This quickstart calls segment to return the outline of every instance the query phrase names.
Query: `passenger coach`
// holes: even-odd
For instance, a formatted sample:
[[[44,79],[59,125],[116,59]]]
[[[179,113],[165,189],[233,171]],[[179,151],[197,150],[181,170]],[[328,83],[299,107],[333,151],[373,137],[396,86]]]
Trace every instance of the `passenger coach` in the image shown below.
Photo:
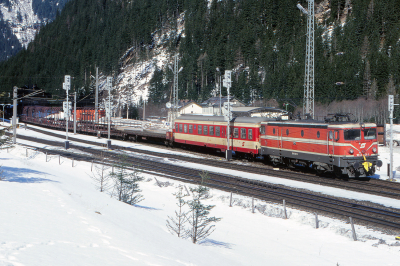
[[[175,125],[173,131],[173,141],[176,143],[210,148],[225,152],[227,148],[227,121],[225,121],[223,116],[182,115],[175,120]],[[261,122],[269,121],[272,119],[257,117],[237,117],[232,120],[230,124],[230,138],[229,149],[235,151],[237,156],[252,157],[259,155],[261,147],[260,142],[260,130]]]

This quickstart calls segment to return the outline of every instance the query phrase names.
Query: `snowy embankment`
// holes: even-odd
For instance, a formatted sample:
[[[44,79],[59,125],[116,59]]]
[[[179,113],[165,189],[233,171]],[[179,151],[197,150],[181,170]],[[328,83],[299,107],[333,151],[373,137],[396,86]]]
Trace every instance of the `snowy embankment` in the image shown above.
[[[140,185],[145,200],[135,207],[120,202],[110,196],[111,191],[99,192],[91,176],[91,163],[75,162],[73,168],[70,159],[62,159],[60,165],[57,157],[51,157],[45,163],[45,155],[29,150],[26,158],[26,149],[18,145],[13,149],[0,151],[0,165],[4,180],[0,182],[0,265],[268,265],[397,265],[400,252],[400,242],[394,240],[394,236],[372,231],[360,226],[356,226],[358,241],[353,241],[349,224],[320,216],[320,228],[315,230],[314,215],[288,208],[289,219],[283,220],[282,205],[256,201],[256,213],[251,213],[251,199],[235,195],[233,207],[229,207],[229,194],[212,188],[212,197],[206,200],[207,204],[217,205],[210,214],[223,219],[216,224],[216,231],[204,241],[195,245],[188,239],[181,239],[169,233],[165,224],[168,215],[172,216],[176,208],[176,201],[173,194],[181,183],[157,177],[160,182],[169,182],[173,185],[159,187],[153,175],[144,175],[145,179]],[[18,133],[35,134],[31,131],[18,129]],[[89,137],[77,135],[73,137]]]

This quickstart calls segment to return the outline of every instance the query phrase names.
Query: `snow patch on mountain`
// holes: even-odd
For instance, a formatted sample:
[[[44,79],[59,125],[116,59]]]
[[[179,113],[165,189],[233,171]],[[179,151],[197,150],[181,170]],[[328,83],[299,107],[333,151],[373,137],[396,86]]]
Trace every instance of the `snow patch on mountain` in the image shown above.
[[[185,13],[183,13],[178,17],[176,29],[172,27],[162,30],[158,30],[152,34],[153,36],[153,46],[148,48],[154,54],[150,59],[133,63],[129,63],[129,60],[135,57],[135,47],[131,47],[120,60],[123,67],[121,67],[115,86],[118,92],[119,98],[117,100],[119,106],[126,104],[138,105],[140,100],[147,101],[150,87],[150,81],[154,74],[156,67],[159,69],[165,69],[168,65],[172,65],[172,56],[167,49],[167,45],[171,39],[176,39],[185,37],[184,32],[184,23]]]
[[[22,46],[26,48],[30,42],[34,39],[36,32],[40,29],[41,22],[37,15],[34,13],[32,5],[32,0],[9,0],[10,6],[4,4],[0,4],[0,10],[3,16],[4,21],[8,23],[13,32],[20,42]]]

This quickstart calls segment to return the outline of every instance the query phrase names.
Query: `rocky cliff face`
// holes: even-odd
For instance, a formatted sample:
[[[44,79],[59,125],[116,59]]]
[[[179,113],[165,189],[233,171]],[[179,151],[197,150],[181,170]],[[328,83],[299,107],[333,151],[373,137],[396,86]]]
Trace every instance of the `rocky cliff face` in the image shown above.
[[[30,42],[34,39],[35,35],[42,25],[52,21],[56,17],[57,11],[62,9],[68,0],[0,0],[0,32],[2,33],[0,37],[0,61],[5,60],[17,53],[20,50],[27,47]]]

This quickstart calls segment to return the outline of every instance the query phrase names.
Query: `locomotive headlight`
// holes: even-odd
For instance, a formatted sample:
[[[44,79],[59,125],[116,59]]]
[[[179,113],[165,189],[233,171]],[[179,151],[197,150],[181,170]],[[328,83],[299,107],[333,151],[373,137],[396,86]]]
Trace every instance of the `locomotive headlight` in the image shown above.
[[[376,153],[377,151],[376,147],[373,147],[372,149],[373,153]]]
[[[352,150],[351,148],[349,151],[350,154],[353,154],[354,152],[353,148]]]

